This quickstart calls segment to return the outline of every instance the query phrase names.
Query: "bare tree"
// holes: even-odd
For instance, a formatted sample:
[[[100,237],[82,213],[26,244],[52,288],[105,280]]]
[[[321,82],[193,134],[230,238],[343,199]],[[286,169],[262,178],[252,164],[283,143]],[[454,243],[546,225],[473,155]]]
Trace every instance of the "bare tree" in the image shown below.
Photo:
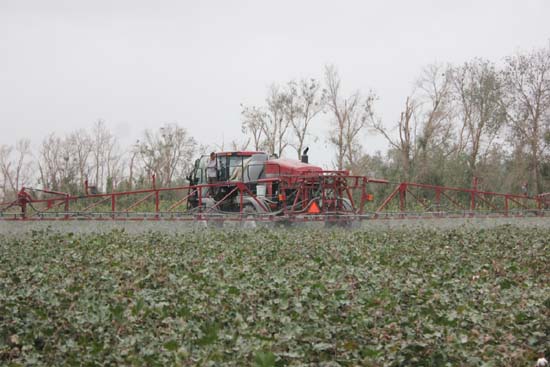
[[[416,134],[414,168],[414,179],[434,183],[434,178],[440,176],[442,167],[440,163],[458,151],[458,146],[453,144],[454,120],[454,109],[452,97],[452,75],[450,65],[433,64],[423,68],[422,75],[416,83],[415,96],[415,116],[417,132]]]
[[[116,188],[118,183],[122,181],[122,177],[124,173],[123,160],[123,156],[120,150],[115,137],[113,136],[110,144],[107,145],[105,153],[105,160],[106,182],[106,189],[113,192]]]
[[[280,157],[289,143],[288,139],[286,137],[286,133],[290,124],[285,118],[284,113],[284,107],[285,93],[276,85],[271,85],[268,96],[266,99],[266,105],[267,105],[262,124],[261,124],[263,133],[265,138],[265,144],[270,154],[275,154]]]
[[[24,186],[28,185],[31,178],[31,169],[32,163],[30,160],[31,156],[30,143],[29,139],[23,139],[16,142],[15,147],[4,145],[0,146],[0,171],[2,178],[3,197],[7,199],[14,199],[20,189]]]
[[[250,134],[252,139],[253,146],[255,151],[260,151],[263,147],[263,128],[262,130],[263,118],[264,112],[260,109],[256,107],[247,107],[241,104],[242,111],[241,113],[243,118],[242,127],[242,132],[245,134]]]
[[[38,162],[39,174],[39,181],[45,189],[62,190],[66,192],[78,192],[84,190],[84,181],[92,177],[91,186],[95,184],[100,191],[108,183],[112,185],[114,176],[121,174],[121,167],[118,167],[121,157],[116,139],[107,129],[101,120],[94,125],[92,137],[85,130],[79,130],[69,134],[62,138],[52,134],[45,138],[41,145]]]
[[[44,189],[60,190],[63,176],[63,162],[62,139],[52,133],[43,140],[40,149],[38,162],[40,177],[40,183]]]
[[[285,119],[284,106],[286,95],[285,91],[275,84],[270,86],[265,107],[247,107],[243,106],[242,114],[244,119],[243,124],[243,132],[250,132],[254,141],[255,149],[265,148],[270,154],[274,154],[281,156],[286,148],[289,144],[287,137],[287,131],[290,125],[289,121]]]
[[[401,113],[396,127],[398,131],[397,137],[393,137],[389,129],[388,129],[383,125],[381,120],[374,120],[371,126],[375,131],[383,135],[392,148],[398,152],[401,162],[403,172],[406,180],[410,180],[412,177],[412,165],[416,155],[416,146],[417,130],[414,115],[416,110],[416,106],[414,101],[411,97],[407,97],[405,104],[404,109]]]
[[[391,148],[390,154],[398,156],[400,178],[407,180],[416,179],[418,175],[427,176],[432,167],[430,167],[431,155],[443,153],[449,154],[452,150],[449,143],[452,133],[452,121],[453,113],[451,93],[452,81],[449,66],[439,65],[429,65],[423,69],[421,77],[417,81],[414,89],[410,96],[406,98],[405,104],[395,125],[388,127],[378,120],[372,120],[370,127],[385,137]]]
[[[318,114],[324,110],[326,99],[326,90],[321,90],[321,85],[317,80],[313,79],[303,79],[299,82],[290,81],[287,85],[283,106],[285,118],[289,122],[296,139],[296,143],[290,144],[297,150],[298,159],[301,159],[301,155],[304,147],[305,141],[308,135],[311,122]]]
[[[341,93],[341,80],[334,66],[326,66],[325,71],[325,79],[327,87],[327,105],[334,117],[334,127],[328,140],[336,149],[336,166],[339,171],[346,166],[353,166],[355,163],[360,151],[359,134],[374,117],[373,106],[376,96],[371,90],[365,99],[357,91],[347,98],[342,98]]]
[[[80,188],[84,188],[84,181],[88,178],[91,173],[90,157],[93,149],[93,143],[88,133],[84,130],[79,130],[72,133],[67,137],[68,144],[73,147],[69,153],[76,164],[78,172],[78,183]]]
[[[290,81],[283,88],[275,84],[271,85],[266,100],[266,105],[261,107],[241,105],[243,118],[242,127],[243,133],[250,134],[255,151],[265,149],[271,154],[281,156],[289,145],[293,146],[296,150],[300,159],[309,130],[310,125],[315,116],[323,110],[325,95],[325,91],[321,90],[320,84],[314,79],[304,79],[299,82]],[[293,132],[296,142],[289,138],[289,132]]]
[[[147,175],[155,174],[157,181],[159,185],[168,186],[176,179],[183,179],[186,173],[190,168],[196,149],[196,142],[188,133],[184,128],[180,127],[176,124],[166,124],[156,132],[149,131],[145,131],[143,140],[139,145],[139,155],[144,166]]]
[[[506,112],[503,106],[501,79],[495,67],[490,61],[478,59],[466,63],[462,66],[454,69],[453,76],[454,87],[459,113],[462,120],[462,124],[460,140],[462,147],[467,149],[469,169],[472,176],[476,174],[477,164],[480,158],[484,158],[506,119]]]
[[[506,58],[504,73],[506,85],[506,103],[508,108],[507,115],[511,123],[511,136],[513,141],[523,143],[530,156],[530,168],[535,185],[536,192],[540,193],[544,190],[542,180],[541,169],[543,157],[548,147],[548,142],[545,138],[549,135],[550,127],[550,48],[537,50],[526,54],[519,54]]]
[[[112,182],[112,166],[117,163],[113,162],[121,158],[115,153],[118,143],[116,137],[110,132],[103,120],[98,120],[94,125],[92,129],[91,139],[92,141],[92,169],[94,182],[98,189],[101,190],[107,186],[108,181]]]
[[[344,162],[346,151],[346,146],[344,136],[345,127],[350,107],[354,109],[357,102],[357,98],[353,98],[352,101],[340,101],[340,79],[334,66],[326,66],[325,71],[325,80],[328,92],[328,106],[334,115],[336,126],[334,134],[329,137],[329,142],[334,145],[337,150],[336,155],[336,167],[338,170],[342,170],[344,166]]]
[[[417,148],[426,151],[430,148],[434,150],[449,150],[447,149],[441,149],[448,146],[453,127],[452,122],[454,115],[454,110],[452,104],[452,77],[450,66],[434,64],[426,67],[423,71],[422,76],[417,83],[417,117],[419,120],[420,129],[417,144],[420,146]]]
[[[128,191],[133,189],[134,183],[134,175],[137,164],[137,158],[140,153],[140,143],[139,138],[135,144],[130,147],[125,155],[127,158],[126,160],[128,169],[127,186]]]

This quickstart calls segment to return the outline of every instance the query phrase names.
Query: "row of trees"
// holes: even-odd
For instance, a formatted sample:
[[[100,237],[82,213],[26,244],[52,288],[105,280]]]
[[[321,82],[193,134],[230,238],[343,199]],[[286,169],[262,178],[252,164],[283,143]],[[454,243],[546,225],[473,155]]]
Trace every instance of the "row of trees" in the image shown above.
[[[294,149],[299,160],[308,138],[319,139],[312,132],[312,126],[324,113],[331,112],[333,118],[331,131],[327,140],[336,150],[335,166],[339,169],[343,169],[346,165],[357,160],[361,151],[360,134],[367,125],[374,120],[373,106],[376,99],[375,93],[371,91],[365,97],[358,91],[349,96],[342,96],[341,81],[334,66],[327,66],[325,70],[325,86],[317,79],[303,79],[299,81],[291,81],[282,86],[274,84],[270,87],[264,106],[242,106],[242,114],[243,118],[242,127],[243,133],[248,134],[254,150],[265,150],[274,155],[282,156],[288,148]]]
[[[397,181],[415,181],[440,185],[469,186],[474,176],[480,178],[484,189],[499,191],[515,191],[527,180],[533,194],[550,190],[550,49],[541,49],[506,57],[501,65],[477,58],[460,65],[431,65],[424,69],[393,122],[382,121],[376,110],[378,98],[374,91],[345,93],[335,66],[326,66],[323,78],[304,79],[270,87],[264,104],[259,106],[242,106],[242,128],[245,140],[241,142],[233,141],[230,149],[264,150],[276,155],[296,155],[299,159],[306,144],[311,140],[324,139],[334,150],[333,166],[337,169],[349,169],[358,174],[382,177]],[[12,146],[0,145],[0,182],[2,201],[12,199],[22,186],[36,186],[58,191],[77,193],[83,191],[85,180],[102,192],[118,189],[130,189],[150,185],[150,178],[154,173],[158,185],[166,186],[183,183],[195,156],[204,151],[186,129],[176,124],[167,124],[155,131],[146,130],[134,145],[124,149],[102,121],[98,121],[90,130],[79,130],[63,136],[54,133],[46,137],[39,147],[32,148],[29,140],[19,140]],[[366,133],[378,135],[388,143],[388,149],[385,153],[366,154],[363,146]],[[330,127],[328,136],[320,136],[320,123],[323,119]],[[207,142],[215,147],[215,142]]]
[[[3,201],[13,199],[22,186],[40,187],[55,191],[78,193],[83,192],[86,180],[93,191],[108,192],[115,189],[129,189],[150,185],[151,177],[154,173],[158,185],[167,186],[184,182],[184,177],[190,168],[190,164],[197,150],[197,143],[185,129],[175,124],[164,125],[157,131],[146,130],[134,145],[126,149],[121,147],[116,136],[111,133],[103,121],[97,121],[90,130],[78,130],[61,137],[53,133],[43,140],[35,155],[32,151],[30,141],[26,139],[18,141],[14,146],[0,146],[0,179]]]
[[[376,113],[377,95],[372,91],[363,94],[359,91],[346,95],[342,92],[340,77],[333,66],[326,66],[323,81],[312,79],[289,82],[283,86],[273,85],[263,106],[242,106],[243,130],[252,140],[255,149],[264,149],[281,156],[288,147],[294,148],[299,158],[306,137],[310,136],[324,113],[328,116],[331,129],[327,141],[334,149],[335,154],[333,164],[336,169],[350,169],[356,173],[382,176],[390,179],[416,181],[442,185],[469,185],[475,177],[481,178],[485,188],[498,191],[517,190],[526,180],[530,183],[532,192],[540,193],[549,189],[550,169],[549,157],[550,135],[550,49],[541,49],[506,57],[499,67],[494,62],[477,58],[460,65],[430,65],[424,69],[393,123],[381,120]],[[386,140],[389,148],[385,154],[367,155],[363,150],[362,141],[367,133],[374,133]]]

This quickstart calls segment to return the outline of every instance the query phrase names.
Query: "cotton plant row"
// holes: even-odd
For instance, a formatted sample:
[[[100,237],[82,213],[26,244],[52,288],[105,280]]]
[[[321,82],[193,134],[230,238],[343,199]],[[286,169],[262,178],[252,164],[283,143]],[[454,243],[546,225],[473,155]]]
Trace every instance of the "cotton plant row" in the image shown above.
[[[135,236],[119,230],[104,234],[77,234],[42,231],[0,238],[0,364],[17,366],[38,365],[128,365],[161,366],[169,365],[300,366],[528,366],[550,355],[550,229],[505,227],[487,229],[354,231],[344,230],[287,230],[261,229],[244,231],[222,230],[190,232],[178,235],[155,232]]]

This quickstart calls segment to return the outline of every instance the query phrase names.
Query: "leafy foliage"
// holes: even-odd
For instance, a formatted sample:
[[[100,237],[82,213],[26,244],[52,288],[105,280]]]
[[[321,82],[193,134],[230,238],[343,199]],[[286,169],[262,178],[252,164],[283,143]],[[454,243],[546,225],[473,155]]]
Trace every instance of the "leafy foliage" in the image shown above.
[[[491,229],[356,231],[324,230],[196,232],[174,235],[154,233],[138,236],[119,231],[86,235],[34,232],[22,237],[0,238],[0,365],[231,365],[281,366],[285,365],[368,366],[523,366],[532,364],[541,353],[550,354],[550,295],[549,230],[538,228],[522,229],[509,226]]]

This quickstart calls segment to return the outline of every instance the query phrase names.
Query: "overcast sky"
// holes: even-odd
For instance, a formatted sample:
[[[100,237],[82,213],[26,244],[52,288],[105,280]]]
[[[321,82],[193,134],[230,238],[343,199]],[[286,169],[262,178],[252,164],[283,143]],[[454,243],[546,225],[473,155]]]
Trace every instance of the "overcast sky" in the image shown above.
[[[506,56],[517,51],[548,46],[550,37],[550,0],[427,1],[313,1],[284,0],[270,1],[229,1],[47,0],[0,0],[0,144],[12,144],[17,139],[27,137],[37,146],[49,132],[65,133],[80,128],[89,128],[97,119],[103,119],[125,146],[134,142],[145,128],[156,129],[163,123],[178,122],[203,144],[215,144],[240,138],[240,104],[261,104],[272,82],[283,83],[293,78],[322,77],[324,64],[334,64],[338,69],[346,91],[375,89],[380,98],[377,108],[385,123],[392,124],[399,115],[400,108],[424,65],[436,62],[461,63],[474,57],[484,57],[499,63]],[[310,156],[318,156],[317,163],[327,164],[330,159],[324,143],[325,127],[321,126],[315,131],[322,139],[311,149]],[[369,152],[385,147],[381,137],[365,138],[363,142]]]

